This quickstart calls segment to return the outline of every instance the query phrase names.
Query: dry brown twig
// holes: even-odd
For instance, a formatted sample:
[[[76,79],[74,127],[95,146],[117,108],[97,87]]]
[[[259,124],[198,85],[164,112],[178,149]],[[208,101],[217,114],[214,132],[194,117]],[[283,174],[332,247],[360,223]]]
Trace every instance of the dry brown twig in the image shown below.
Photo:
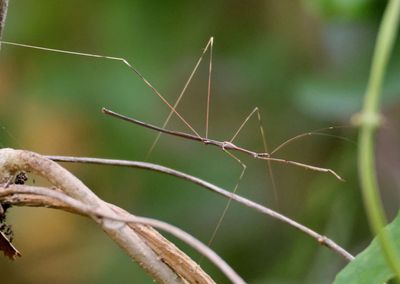
[[[185,242],[205,255],[222,270],[233,283],[244,283],[244,281],[234,273],[232,269],[220,258],[203,244],[190,235],[176,227],[161,221],[149,218],[135,216],[114,205],[105,203],[119,216],[106,214],[68,196],[61,192],[56,191],[52,189],[34,186],[16,185],[11,185],[8,187],[0,187],[0,200],[6,204],[23,206],[44,207],[59,209],[89,217],[100,219],[104,222],[108,220],[113,220],[116,227],[121,227],[127,225],[138,234],[142,236],[151,249],[158,253],[158,258],[169,265],[177,275],[181,275],[185,283],[215,283],[212,279],[200,269],[198,265],[194,262],[171,243],[160,235],[153,227],[163,230],[175,236]],[[165,282],[171,283],[169,280]]]
[[[67,204],[70,210],[79,211],[88,215],[101,226],[104,231],[124,250],[155,280],[160,283],[215,283],[212,279],[194,262],[150,227],[137,224],[140,223],[160,227],[169,232],[177,234],[181,237],[191,237],[175,227],[175,231],[171,231],[172,226],[156,220],[136,217],[123,212],[100,199],[78,179],[69,172],[56,163],[38,154],[28,151],[5,148],[0,150],[0,180],[3,184],[2,192],[7,192],[7,183],[18,171],[28,171],[41,176],[45,178],[62,193],[55,190],[45,192],[38,188],[30,191],[24,186],[25,192],[32,194],[40,192],[42,196],[58,199],[59,203]],[[170,253],[169,259],[183,262],[191,269],[181,269],[185,266],[181,263],[166,263],[166,259],[157,253],[157,249],[150,246],[142,236],[147,234],[153,236],[160,248],[161,244],[166,245],[164,249]],[[242,279],[221,259],[214,253],[214,263],[219,266],[233,283],[245,283]],[[128,222],[135,222],[135,229],[124,225]],[[204,246],[202,253],[206,251],[209,255],[213,254],[211,250]],[[17,186],[9,185],[8,190],[12,189],[17,190]],[[192,240],[192,246],[196,243],[195,248],[202,245]],[[173,258],[177,255],[182,258]]]
[[[352,255],[343,248],[327,237],[318,233],[311,229],[269,208],[229,191],[201,179],[173,169],[159,165],[146,162],[122,160],[106,159],[99,158],[77,157],[55,156],[45,156],[48,158],[55,161],[62,162],[83,163],[125,167],[138,168],[154,171],[166,174],[183,179],[198,185],[203,188],[239,203],[262,214],[278,220],[281,222],[293,227],[306,234],[315,240],[320,244],[328,248],[348,261],[355,259]]]

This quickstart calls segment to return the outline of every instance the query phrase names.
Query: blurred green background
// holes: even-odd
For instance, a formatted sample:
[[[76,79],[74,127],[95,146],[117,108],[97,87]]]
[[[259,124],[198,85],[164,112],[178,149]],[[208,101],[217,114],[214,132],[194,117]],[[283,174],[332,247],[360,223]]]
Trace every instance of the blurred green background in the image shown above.
[[[123,57],[131,63],[171,102],[177,97],[209,38],[214,36],[210,138],[228,141],[248,113],[256,106],[260,108],[270,149],[297,134],[332,125],[349,125],[351,116],[359,109],[366,84],[377,27],[386,1],[361,0],[201,1],[97,1],[11,0],[3,40],[61,49]],[[101,114],[100,110],[103,106],[160,126],[170,110],[124,65],[114,61],[73,56],[3,45],[0,55],[0,147],[20,148],[48,154],[143,160],[156,135],[153,131],[112,119]],[[276,200],[264,163],[238,154],[248,167],[238,190],[239,194],[266,205],[330,237],[355,254],[365,248],[371,238],[363,209],[356,173],[356,144],[331,137],[315,136],[300,139],[276,154],[280,157],[334,169],[347,180],[342,183],[329,175],[275,163],[272,167],[277,189]],[[14,208],[8,217],[15,230],[15,243],[24,256],[13,263],[0,257],[0,274],[12,283],[152,283],[151,279],[88,219],[49,209]],[[330,283],[346,262],[299,231],[233,203],[213,244],[214,250],[250,283]],[[64,165],[101,197],[136,214],[161,219],[182,228],[204,242],[208,241],[227,200],[190,183],[156,173],[138,170],[86,165]],[[189,173],[227,189],[233,189],[241,170],[241,166],[217,148],[163,135],[149,161]],[[390,218],[397,212],[399,197],[399,106],[400,76],[399,54],[395,51],[384,89],[386,123],[378,133],[377,158],[383,198]],[[200,133],[204,134],[208,70],[207,55],[178,110]],[[237,144],[259,151],[262,147],[257,121],[254,117],[236,140]],[[357,132],[350,127],[327,132],[355,141]],[[227,283],[226,279],[206,260],[201,263],[218,283]],[[199,254],[170,237],[195,260],[200,258]],[[175,117],[167,128],[188,131]]]

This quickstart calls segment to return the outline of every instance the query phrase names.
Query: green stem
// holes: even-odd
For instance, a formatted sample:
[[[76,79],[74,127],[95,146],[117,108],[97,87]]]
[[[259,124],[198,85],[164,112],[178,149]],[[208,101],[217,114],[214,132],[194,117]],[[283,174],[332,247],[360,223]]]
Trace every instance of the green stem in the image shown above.
[[[384,233],[382,229],[386,224],[386,220],[379,192],[375,169],[374,148],[374,134],[380,122],[379,105],[379,99],[381,94],[382,84],[389,58],[394,45],[396,35],[398,26],[400,10],[400,0],[390,0],[385,11],[379,31],[373,58],[370,76],[365,96],[364,105],[360,117],[359,147],[358,152],[358,161],[359,173],[364,201],[371,228],[378,237],[383,253],[388,264],[395,274],[398,280],[400,280],[400,264],[399,259],[390,236]]]

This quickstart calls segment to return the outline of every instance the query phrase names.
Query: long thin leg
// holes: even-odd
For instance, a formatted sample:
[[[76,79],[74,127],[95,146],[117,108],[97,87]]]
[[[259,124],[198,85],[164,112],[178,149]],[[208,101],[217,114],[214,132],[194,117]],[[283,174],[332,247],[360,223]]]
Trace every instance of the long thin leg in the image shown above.
[[[219,230],[223,220],[231,204],[232,200],[232,199],[229,198],[227,202],[221,215],[218,220],[215,228],[207,244],[210,248],[215,239],[216,235]],[[245,164],[238,158],[227,150],[223,149],[224,152],[226,153],[240,164],[242,168],[241,174],[240,175],[232,192],[235,194],[247,168]]]
[[[212,69],[213,51],[213,38],[211,38],[210,41],[211,42],[210,47],[210,52],[209,71],[208,80],[207,99],[206,118],[205,137],[207,139],[208,139],[209,121],[210,102],[211,98],[211,79]]]
[[[258,107],[255,107],[252,112],[248,115],[230,140],[229,142],[233,143],[234,140],[249,120],[254,114],[257,114],[257,118],[259,125],[259,129],[262,140],[263,145],[263,149],[265,153],[268,153],[268,148],[266,140],[266,137],[260,113]],[[276,183],[272,169],[271,160],[266,159],[267,163],[266,164],[268,174],[270,178],[274,196],[275,202],[277,205],[278,203],[278,197]]]
[[[207,109],[206,122],[207,120],[206,127],[206,136],[207,138],[208,126],[208,111],[210,89],[211,84],[210,82],[211,78],[212,54],[213,41],[213,37],[211,37],[208,42],[191,73],[182,90],[174,104],[172,108],[176,110],[191,81],[199,66],[202,61],[204,56],[209,48],[210,48],[210,60],[208,88],[208,94]],[[148,159],[156,146],[162,134],[163,133],[159,132],[156,137],[148,151],[146,155],[145,160],[149,160]],[[162,128],[165,128],[170,120],[172,116],[175,112],[171,110],[167,117],[162,126]]]
[[[244,120],[232,137],[229,141],[229,142],[233,143],[234,139],[236,139],[236,138],[241,130],[242,130],[245,125],[249,120],[258,110],[257,106],[256,108],[254,108],[251,112]]]
[[[274,196],[275,201],[276,205],[280,204],[278,203],[279,199],[278,198],[278,194],[275,177],[273,173],[271,161],[269,160],[267,160],[267,164],[266,165],[267,169],[270,179]],[[266,154],[268,151],[268,149],[266,137],[259,109],[256,107],[257,118],[258,120],[260,133],[262,138],[264,151]]]
[[[147,79],[132,65],[125,59],[121,57],[116,57],[108,56],[93,54],[85,53],[55,49],[42,47],[30,45],[16,43],[4,41],[0,41],[3,45],[10,45],[24,47],[52,52],[81,56],[87,57],[98,58],[117,61],[121,62],[130,68],[153,92],[156,95],[170,108],[171,112],[175,113],[178,117],[196,136],[201,137],[192,126],[176,111],[175,107],[173,107]]]
[[[349,128],[353,126],[345,125],[341,125],[339,126],[332,126],[318,129],[303,133],[300,134],[288,139],[279,145],[274,149],[271,151],[270,155],[272,155],[293,142],[301,138],[309,136],[314,135],[324,136],[331,137],[346,141],[351,143],[356,144],[354,140],[353,142],[352,140],[345,137],[330,134],[322,132],[323,131],[336,129]]]
[[[244,120],[232,137],[229,141],[231,144],[249,120],[254,114],[257,114],[257,118],[259,123],[259,128],[263,144],[264,150],[267,153],[267,146],[265,132],[263,127],[259,109],[256,106]],[[210,247],[213,242],[231,203],[231,199],[229,199],[222,213],[212,234],[208,243]],[[240,159],[230,152],[223,148],[221,149],[239,163],[242,167],[242,171],[234,188],[233,193],[236,193],[239,185],[245,173],[247,167]],[[275,200],[277,203],[277,193],[275,181],[272,171],[270,160],[267,160],[267,167],[273,188]]]
[[[263,140],[265,153],[261,156],[262,155],[257,156],[258,159],[262,159],[267,161],[272,184],[275,195],[277,198],[277,192],[274,178],[273,177],[271,167],[271,162],[285,163],[293,165],[307,169],[321,172],[330,173],[338,179],[344,182],[344,179],[331,169],[314,166],[294,161],[283,159],[271,157],[271,155],[286,146],[290,143],[300,138],[312,135],[319,135],[332,137],[347,141],[353,143],[353,141],[344,137],[322,133],[320,131],[336,129],[341,128],[346,128],[350,126],[333,126],[319,129],[301,134],[287,140],[274,149],[270,154],[267,150],[266,138],[265,133],[263,129],[262,124],[260,113],[257,106],[245,119],[238,129],[235,134],[229,142],[232,143],[244,126],[253,115],[257,112],[257,117],[259,121],[260,127],[260,132]]]
[[[337,179],[341,181],[346,181],[334,171],[330,169],[326,168],[323,168],[302,163],[294,161],[284,159],[269,157],[261,157],[260,159],[282,163],[288,164],[304,168],[305,169],[307,169],[320,172],[329,173],[336,177]]]

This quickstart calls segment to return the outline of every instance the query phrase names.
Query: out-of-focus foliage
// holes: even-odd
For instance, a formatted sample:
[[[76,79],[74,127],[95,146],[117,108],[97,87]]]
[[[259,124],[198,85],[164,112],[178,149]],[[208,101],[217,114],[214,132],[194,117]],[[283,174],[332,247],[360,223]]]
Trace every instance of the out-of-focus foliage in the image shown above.
[[[11,0],[4,40],[62,49],[125,57],[172,102],[178,95],[210,36],[214,36],[210,137],[228,141],[245,117],[256,105],[260,108],[270,150],[296,134],[334,125],[348,125],[352,114],[359,109],[367,78],[381,7],[378,1],[359,1],[359,8],[347,8],[354,16],[342,17],[319,8],[325,2],[299,0],[263,1],[119,1],[89,0],[83,1]],[[143,160],[157,133],[105,117],[99,111],[104,106],[150,123],[161,125],[170,110],[127,67],[117,62],[59,54],[3,45],[0,56],[0,146],[22,148],[46,154],[88,156]],[[371,239],[364,214],[356,176],[356,144],[333,137],[314,136],[300,139],[277,152],[276,156],[334,169],[347,180],[344,184],[327,175],[281,164],[272,164],[277,190],[277,201],[263,163],[238,154],[248,167],[237,193],[271,207],[330,237],[355,254],[365,248]],[[8,219],[14,224],[16,244],[24,256],[13,263],[0,257],[0,275],[7,275],[7,283],[127,283],[152,283],[151,279],[90,222],[79,217],[52,210],[29,208],[13,208]],[[341,258],[294,229],[233,203],[212,247],[250,283],[329,283],[346,263]],[[137,170],[83,165],[65,165],[103,198],[137,214],[162,219],[180,227],[207,243],[227,200],[186,182],[154,173]],[[233,189],[241,170],[241,166],[218,149],[164,135],[148,160],[192,174],[228,189]],[[397,115],[400,87],[397,80],[400,68],[395,57],[391,64],[384,96],[389,98],[384,107],[387,120],[378,137],[378,166],[385,202],[391,217],[397,212],[399,199],[398,158],[399,121]],[[178,110],[200,133],[204,134],[208,68],[207,55]],[[257,121],[254,117],[235,141],[238,145],[261,151],[262,147]],[[212,265],[203,260],[202,265],[220,284],[227,281]],[[355,131],[349,127],[326,133],[353,140]],[[190,131],[175,117],[167,128],[184,131]],[[201,258],[188,247],[176,243],[196,259]],[[30,183],[42,184],[41,180],[31,176]],[[342,6],[353,1],[341,1]]]
[[[384,283],[390,280],[394,275],[391,269],[387,265],[386,261],[382,253],[380,245],[376,237],[369,246],[361,253],[356,258],[356,259],[343,269],[337,276],[334,283],[338,284],[357,283]],[[398,215],[394,221],[385,228],[385,232],[394,240],[399,240],[400,236],[400,218]],[[397,252],[400,251],[400,245],[398,241],[394,241]]]
[[[321,16],[328,19],[345,19],[349,20],[364,19],[376,13],[376,8],[381,6],[387,1],[373,0],[304,0],[305,3],[315,12]]]

